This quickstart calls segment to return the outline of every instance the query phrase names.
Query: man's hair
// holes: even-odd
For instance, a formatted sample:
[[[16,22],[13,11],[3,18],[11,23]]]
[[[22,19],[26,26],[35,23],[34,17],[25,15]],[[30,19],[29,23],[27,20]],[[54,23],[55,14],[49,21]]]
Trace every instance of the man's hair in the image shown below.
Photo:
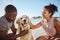
[[[17,11],[16,7],[10,4],[5,7],[5,11],[6,13],[17,12]]]

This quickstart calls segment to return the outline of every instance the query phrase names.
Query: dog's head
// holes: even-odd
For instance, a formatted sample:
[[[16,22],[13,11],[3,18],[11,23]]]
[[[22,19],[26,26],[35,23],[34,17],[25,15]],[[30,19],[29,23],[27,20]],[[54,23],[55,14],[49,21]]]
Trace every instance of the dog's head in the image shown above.
[[[22,27],[23,28],[28,28],[29,26],[28,25],[29,21],[29,17],[25,15],[21,16],[17,21],[17,24],[20,25],[21,23]]]
[[[22,26],[26,27],[29,22],[29,17],[25,15],[23,15],[20,20],[22,21],[20,21],[22,25]]]

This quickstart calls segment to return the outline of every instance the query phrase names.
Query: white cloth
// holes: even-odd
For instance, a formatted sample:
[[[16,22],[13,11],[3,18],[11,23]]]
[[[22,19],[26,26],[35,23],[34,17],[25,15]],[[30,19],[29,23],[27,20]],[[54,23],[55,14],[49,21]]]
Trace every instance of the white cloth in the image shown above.
[[[9,23],[5,17],[6,16],[2,16],[0,19],[0,30],[6,30],[8,33],[8,31],[11,27],[13,23],[14,22]]]

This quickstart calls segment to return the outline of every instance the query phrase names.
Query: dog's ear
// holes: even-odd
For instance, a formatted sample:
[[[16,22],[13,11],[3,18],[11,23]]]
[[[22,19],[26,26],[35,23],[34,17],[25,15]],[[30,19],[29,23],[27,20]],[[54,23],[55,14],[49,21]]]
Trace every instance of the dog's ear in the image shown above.
[[[16,22],[18,24],[20,24],[20,18],[18,18]]]
[[[28,17],[28,23],[32,22],[31,21]]]
[[[25,17],[28,19],[28,24],[30,20],[28,16]]]

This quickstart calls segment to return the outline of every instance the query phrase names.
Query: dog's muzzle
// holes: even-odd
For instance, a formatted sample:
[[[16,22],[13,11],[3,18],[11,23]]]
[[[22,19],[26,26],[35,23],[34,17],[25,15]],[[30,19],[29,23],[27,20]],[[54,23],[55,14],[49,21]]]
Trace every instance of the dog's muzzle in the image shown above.
[[[26,20],[23,20],[21,24],[22,24],[22,26],[26,27],[27,23],[26,24]]]
[[[24,24],[26,24],[26,20],[23,20]]]

